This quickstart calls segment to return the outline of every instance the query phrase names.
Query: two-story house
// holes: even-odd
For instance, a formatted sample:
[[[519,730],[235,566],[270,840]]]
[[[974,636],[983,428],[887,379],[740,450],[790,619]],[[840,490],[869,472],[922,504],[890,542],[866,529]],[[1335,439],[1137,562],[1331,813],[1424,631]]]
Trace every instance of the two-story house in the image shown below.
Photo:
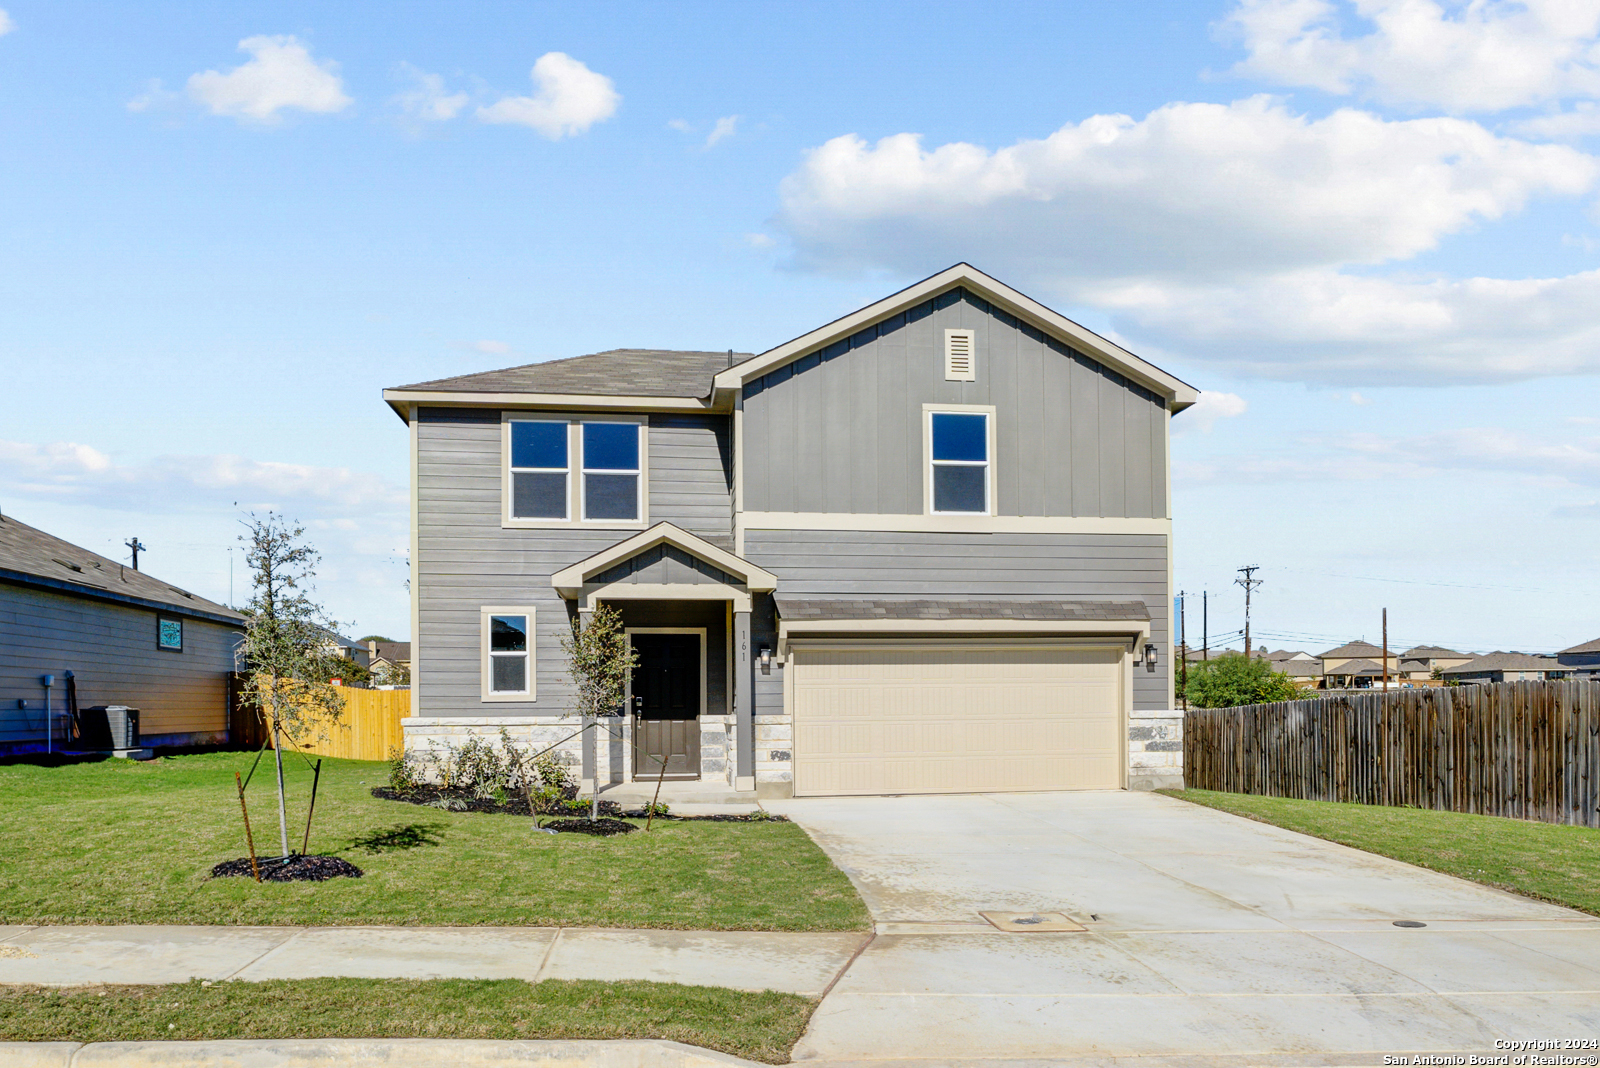
[[[585,783],[698,778],[766,796],[1125,787],[1132,716],[1172,707],[1169,417],[1197,400],[1195,388],[963,263],[762,354],[624,349],[388,389],[384,398],[409,425],[412,469],[413,714],[404,724],[409,747],[486,733],[553,742],[574,730],[561,636],[600,602],[618,607],[639,659],[624,718],[581,749]]]

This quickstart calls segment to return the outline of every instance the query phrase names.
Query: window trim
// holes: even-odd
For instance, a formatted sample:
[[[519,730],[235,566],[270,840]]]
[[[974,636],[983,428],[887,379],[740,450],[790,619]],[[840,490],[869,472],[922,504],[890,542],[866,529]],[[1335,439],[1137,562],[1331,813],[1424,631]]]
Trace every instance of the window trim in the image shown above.
[[[640,525],[646,513],[647,499],[645,476],[647,440],[644,428],[647,424],[643,420],[582,417],[574,420],[575,434],[580,444],[577,497],[579,506],[578,521],[587,526],[605,525],[630,527]],[[635,421],[640,425],[637,433],[638,451],[636,468],[631,470],[615,469],[591,469],[582,443],[583,427],[587,424],[614,423]],[[639,518],[633,520],[591,519],[587,517],[587,475],[592,474],[633,475],[636,480],[636,513]]]
[[[624,413],[598,412],[553,412],[523,409],[501,411],[501,444],[499,457],[501,480],[501,528],[508,529],[586,528],[595,529],[643,529],[649,527],[649,416]],[[636,424],[639,428],[638,518],[634,520],[583,520],[583,470],[582,423],[619,422]],[[511,463],[511,426],[512,422],[565,422],[568,426],[567,519],[551,519],[517,517],[512,514],[514,500]]]
[[[997,484],[996,472],[997,408],[992,405],[947,404],[925,403],[923,407],[923,463],[924,515],[951,518],[970,517],[977,518],[996,516]],[[986,437],[985,486],[986,508],[980,512],[952,512],[934,511],[932,418],[934,414],[980,414],[986,417]]]
[[[484,702],[535,702],[537,698],[537,661],[536,608],[532,606],[483,606],[480,610],[480,699]],[[528,647],[527,654],[526,690],[522,692],[498,692],[492,690],[491,620],[493,616],[506,616],[521,615],[527,618]]]
[[[158,614],[156,621],[156,647],[159,651],[176,654],[184,653],[184,635],[183,618],[171,615]],[[179,643],[176,647],[164,644],[162,640],[162,625],[169,622],[176,623],[179,629]]]
[[[573,436],[570,420],[564,417],[542,418],[524,416],[517,418],[503,419],[503,452],[505,515],[518,522],[565,524],[571,521],[573,513]],[[514,467],[512,463],[511,425],[516,422],[559,424],[566,426],[567,462],[564,469],[550,468]],[[538,517],[518,517],[513,515],[514,501],[514,474],[519,472],[536,473],[555,473],[559,471],[565,475],[565,517],[559,519]]]

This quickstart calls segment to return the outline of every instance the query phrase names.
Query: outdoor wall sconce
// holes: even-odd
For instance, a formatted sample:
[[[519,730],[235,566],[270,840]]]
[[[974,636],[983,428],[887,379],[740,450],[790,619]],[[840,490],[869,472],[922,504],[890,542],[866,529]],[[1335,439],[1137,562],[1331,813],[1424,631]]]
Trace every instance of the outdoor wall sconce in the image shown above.
[[[771,674],[772,650],[769,645],[763,645],[759,647],[758,654],[762,674],[767,675]]]
[[[1157,649],[1155,644],[1151,643],[1145,643],[1143,650],[1143,659],[1148,673],[1155,673],[1157,665]]]

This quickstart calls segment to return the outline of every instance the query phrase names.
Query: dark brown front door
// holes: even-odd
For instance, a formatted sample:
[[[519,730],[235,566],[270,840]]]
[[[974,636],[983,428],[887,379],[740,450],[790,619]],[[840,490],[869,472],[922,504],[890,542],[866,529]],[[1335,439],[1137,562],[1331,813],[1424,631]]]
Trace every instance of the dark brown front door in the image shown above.
[[[649,781],[663,775],[667,779],[698,779],[700,775],[699,725],[701,637],[697,634],[659,634],[637,633],[632,636],[632,644],[639,656],[632,680],[634,722],[634,779]]]

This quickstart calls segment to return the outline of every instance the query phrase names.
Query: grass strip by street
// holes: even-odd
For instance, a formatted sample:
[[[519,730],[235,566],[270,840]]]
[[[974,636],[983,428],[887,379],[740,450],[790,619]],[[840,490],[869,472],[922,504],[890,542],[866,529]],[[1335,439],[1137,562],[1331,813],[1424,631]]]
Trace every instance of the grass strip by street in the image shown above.
[[[817,1002],[799,995],[637,981],[404,980],[323,978],[256,982],[187,983],[158,986],[97,986],[66,988],[0,986],[0,1041],[187,1041],[229,1039],[398,1038],[473,1039],[667,1039],[771,1063],[786,1063]]]
[[[369,790],[388,781],[385,763],[324,759],[309,852],[337,855],[364,870],[363,878],[259,884],[248,878],[210,878],[212,865],[245,855],[245,842],[233,774],[248,770],[255,754],[232,752],[165,757],[147,762],[108,760],[51,767],[17,761],[0,768],[0,924],[216,924],[249,925],[555,926],[786,931],[859,931],[871,927],[866,908],[848,880],[798,826],[785,822],[724,823],[656,821],[652,829],[609,838],[538,834],[527,816],[448,811],[373,798]],[[247,792],[258,851],[276,854],[278,837],[270,752]],[[305,822],[311,772],[297,756],[285,754],[295,847]]]
[[[1600,915],[1600,830],[1437,810],[1301,800],[1196,790],[1162,790],[1168,796],[1242,816],[1529,897]]]

